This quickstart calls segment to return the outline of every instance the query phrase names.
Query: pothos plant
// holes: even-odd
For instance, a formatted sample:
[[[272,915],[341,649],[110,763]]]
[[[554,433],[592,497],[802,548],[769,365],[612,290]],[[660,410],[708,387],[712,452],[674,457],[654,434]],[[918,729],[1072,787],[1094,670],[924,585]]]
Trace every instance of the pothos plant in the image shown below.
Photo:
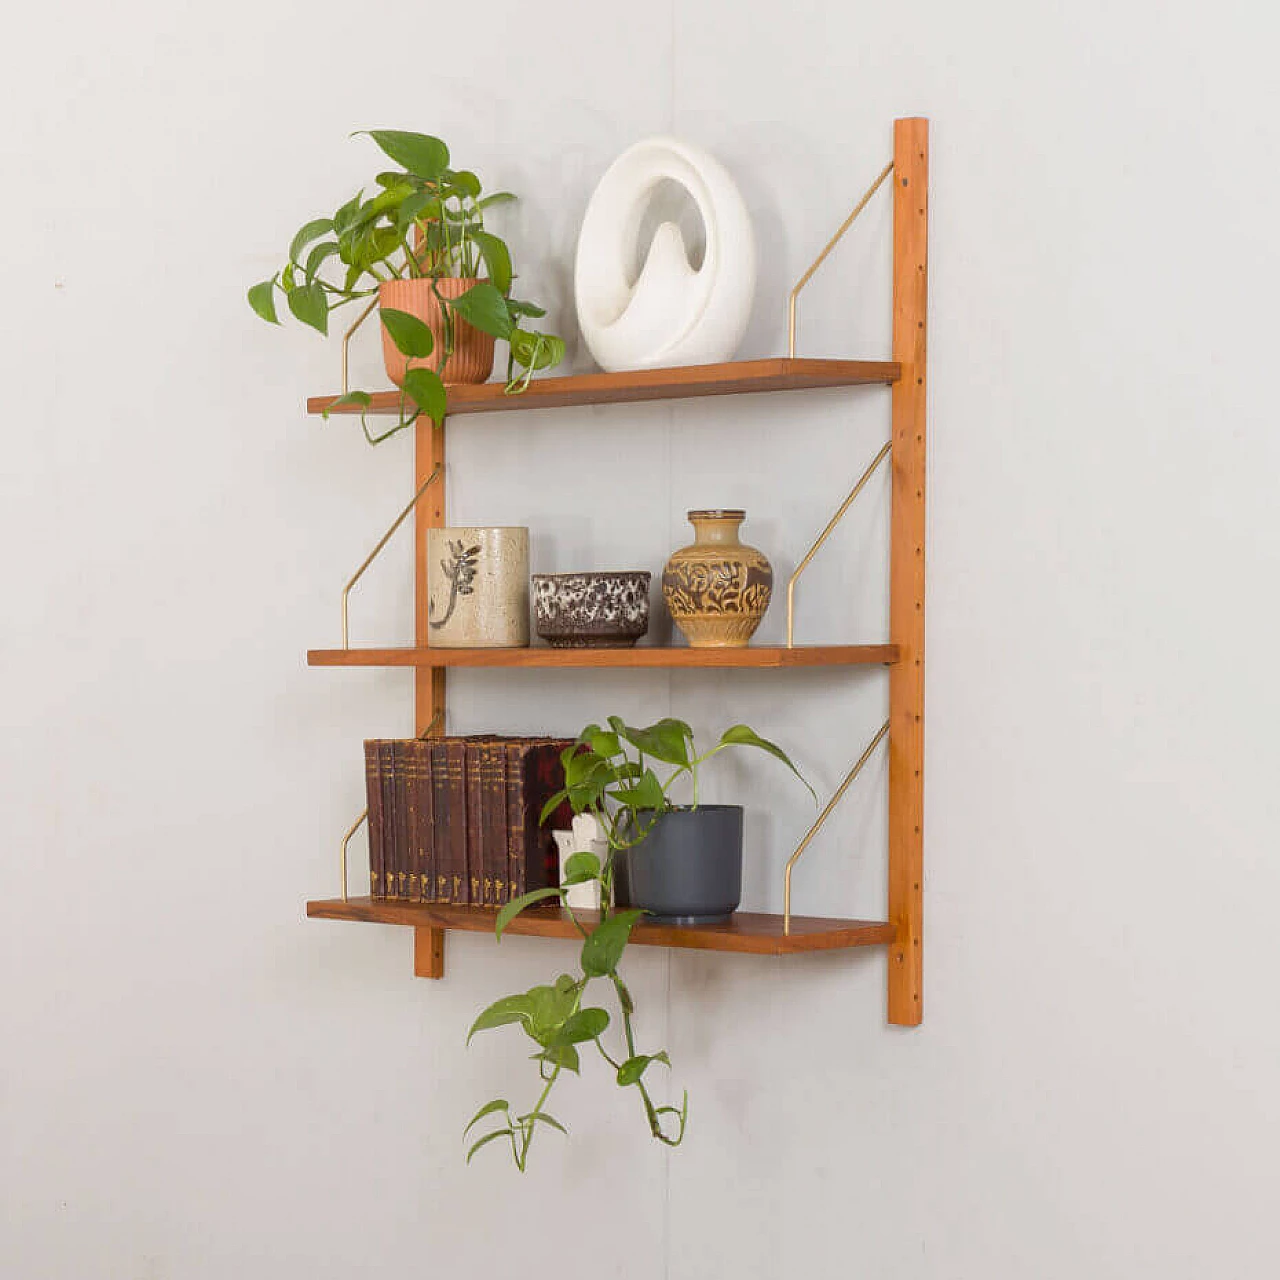
[[[423,413],[439,425],[448,407],[441,371],[453,350],[458,318],[508,344],[507,391],[522,391],[534,371],[557,365],[566,350],[562,338],[524,327],[525,320],[546,314],[539,305],[511,297],[513,270],[508,245],[484,226],[486,211],[517,197],[502,191],[485,195],[475,172],[451,168],[447,144],[434,136],[395,130],[364,131],[399,168],[376,174],[377,192],[366,197],[363,187],[331,215],[308,221],[294,237],[283,269],[248,290],[249,305],[264,321],[279,324],[275,296],[281,294],[294,318],[326,335],[331,312],[377,293],[379,284],[394,279],[430,279],[441,312],[444,341],[438,345],[425,322],[405,311],[383,308],[381,321],[406,362],[399,424],[378,437],[371,434],[363,414],[372,401],[367,391],[348,391],[329,407],[358,406],[366,439],[375,444],[409,425]],[[445,278],[471,278],[488,275],[456,298],[446,298],[435,282]],[[435,356],[435,367],[408,367],[409,360]]]
[[[564,1072],[580,1073],[580,1047],[592,1046],[611,1070],[619,1087],[637,1091],[652,1138],[671,1147],[681,1145],[688,1120],[687,1090],[679,1107],[655,1104],[645,1079],[654,1064],[671,1068],[667,1051],[640,1052],[634,1030],[635,1003],[618,970],[633,928],[643,911],[611,907],[617,855],[644,839],[664,812],[676,807],[671,798],[672,786],[688,776],[696,810],[700,766],[731,747],[753,747],[780,760],[812,791],[783,749],[741,724],[727,729],[713,747],[699,755],[688,723],[668,718],[637,729],[612,716],[606,728],[591,723],[561,756],[566,787],[548,800],[540,816],[543,823],[568,799],[575,814],[593,813],[605,832],[609,850],[603,861],[592,852],[575,852],[566,862],[560,887],[535,890],[510,902],[498,912],[495,928],[498,939],[516,916],[535,903],[557,897],[583,938],[577,972],[560,974],[553,983],[499,999],[481,1013],[468,1032],[468,1042],[480,1031],[517,1023],[533,1043],[542,1089],[531,1109],[517,1114],[506,1099],[494,1099],[480,1108],[465,1129],[464,1136],[484,1119],[495,1116],[501,1123],[470,1145],[467,1162],[487,1144],[506,1139],[516,1166],[523,1172],[538,1125],[568,1132],[546,1109],[550,1094]],[[598,885],[603,910],[584,920],[568,906],[567,889],[590,882]],[[601,979],[616,1003],[620,1029],[607,1009],[588,1000],[591,984]],[[606,1044],[605,1034],[613,1025],[619,1032],[612,1047]],[[663,779],[653,765],[666,766]]]

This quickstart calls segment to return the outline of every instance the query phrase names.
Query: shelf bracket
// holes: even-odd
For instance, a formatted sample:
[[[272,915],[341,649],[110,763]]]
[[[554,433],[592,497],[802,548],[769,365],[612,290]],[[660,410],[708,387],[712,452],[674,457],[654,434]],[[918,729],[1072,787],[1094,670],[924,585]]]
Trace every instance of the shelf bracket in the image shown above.
[[[796,308],[799,294],[869,202],[879,188],[894,169],[894,162],[890,161],[817,257],[790,292],[788,303],[788,358],[796,358]],[[346,389],[344,363],[344,394]]]
[[[348,359],[350,342],[356,332],[378,306],[380,301],[376,295],[373,299],[350,327],[346,331],[343,338],[341,352],[341,393],[344,397],[349,391],[348,378]]]
[[[341,600],[342,646],[344,650],[349,648],[348,621],[348,600],[350,592],[373,561],[405,520],[413,511],[429,487],[442,475],[443,467],[439,464],[431,472],[408,503],[347,583],[343,590]]]
[[[833,796],[802,840],[786,864],[784,890],[784,934],[790,934],[792,874],[795,865],[811,841],[821,828],[853,782],[858,776],[878,744],[888,733],[891,724],[886,721],[849,772]]]
[[[789,579],[787,589],[787,648],[794,648],[794,594],[797,581],[828,537],[838,524],[882,462],[888,457],[892,449],[892,441],[883,446],[817,539],[811,546]]]

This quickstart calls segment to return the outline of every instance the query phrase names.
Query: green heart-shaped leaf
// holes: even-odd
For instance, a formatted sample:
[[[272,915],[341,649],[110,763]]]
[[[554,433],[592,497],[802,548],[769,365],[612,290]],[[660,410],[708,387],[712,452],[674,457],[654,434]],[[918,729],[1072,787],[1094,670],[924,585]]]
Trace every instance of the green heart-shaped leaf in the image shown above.
[[[482,281],[451,302],[452,309],[476,328],[499,339],[508,339],[513,331],[513,323],[507,309],[505,299],[493,283]]]
[[[409,358],[428,358],[434,349],[434,339],[428,325],[416,316],[404,311],[383,307],[380,311],[381,320],[399,351]]]
[[[558,888],[543,888],[520,896],[503,905],[496,918],[495,925],[495,934],[500,939],[504,930],[516,916],[528,907],[537,902],[561,895]]]
[[[427,416],[438,426],[442,423],[447,413],[447,393],[443,383],[436,372],[427,368],[413,368],[406,372],[403,382],[404,393],[418,406],[419,410]]]
[[[289,258],[291,262],[298,263],[302,251],[308,244],[334,229],[334,222],[330,219],[324,218],[311,221],[304,225],[295,236],[291,244],[289,252]]]
[[[247,298],[252,309],[261,318],[273,324],[279,324],[274,297],[276,282],[274,278],[254,285],[248,291]]]
[[[312,327],[322,334],[327,335],[328,305],[325,291],[319,283],[312,283],[298,286],[288,291],[287,297],[290,310],[299,321]]]
[[[635,923],[644,913],[638,910],[618,911],[598,925],[582,944],[581,961],[583,971],[591,977],[606,976],[614,971],[625,949],[631,931]]]
[[[365,131],[390,158],[409,172],[428,181],[434,181],[442,175],[449,163],[449,151],[447,145],[437,137],[412,132],[382,129]]]

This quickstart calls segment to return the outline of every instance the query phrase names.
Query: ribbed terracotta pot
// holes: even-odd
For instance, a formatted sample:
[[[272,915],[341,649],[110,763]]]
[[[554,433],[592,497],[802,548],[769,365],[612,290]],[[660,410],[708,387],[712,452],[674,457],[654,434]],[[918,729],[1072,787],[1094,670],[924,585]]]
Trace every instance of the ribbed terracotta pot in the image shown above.
[[[444,326],[439,302],[435,295],[430,278],[383,281],[379,286],[379,301],[381,306],[411,314],[429,326],[437,348],[431,357],[407,360],[396,346],[385,326],[381,325],[384,361],[388,375],[396,386],[401,386],[407,368],[422,367],[436,369],[439,351],[444,343]],[[474,384],[486,382],[493,369],[495,340],[492,336],[477,329],[455,314],[454,348],[443,368],[442,379],[445,384]],[[480,282],[474,278],[442,278],[433,282],[445,298],[456,298]]]
[[[771,598],[773,575],[768,559],[759,551],[740,542],[738,530],[746,515],[743,510],[698,510],[687,512],[695,530],[696,542],[674,553],[664,571],[662,582],[663,595],[673,619],[692,647],[745,647],[764,616]]]

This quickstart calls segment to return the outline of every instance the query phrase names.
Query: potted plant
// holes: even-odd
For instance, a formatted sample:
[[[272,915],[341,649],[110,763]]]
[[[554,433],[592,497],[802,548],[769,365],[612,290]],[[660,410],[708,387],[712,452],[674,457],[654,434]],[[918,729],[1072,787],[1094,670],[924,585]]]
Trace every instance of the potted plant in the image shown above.
[[[689,1117],[687,1091],[680,1107],[655,1105],[645,1083],[645,1074],[655,1062],[671,1067],[667,1052],[639,1053],[633,1026],[635,1003],[617,970],[634,926],[647,909],[637,894],[636,857],[646,857],[673,819],[681,834],[666,843],[658,860],[665,864],[671,856],[694,865],[705,860],[707,847],[689,841],[686,826],[699,830],[718,847],[709,876],[694,870],[688,878],[664,870],[658,877],[678,916],[708,914],[670,897],[686,881],[701,895],[711,894],[720,910],[728,893],[735,909],[741,878],[741,807],[698,805],[699,768],[710,758],[732,747],[754,747],[774,756],[805,782],[784,751],[745,725],[733,725],[708,752],[697,754],[689,725],[667,718],[645,728],[634,728],[611,716],[606,729],[589,724],[561,757],[566,785],[544,806],[543,822],[567,799],[576,813],[593,813],[605,833],[609,851],[603,860],[592,852],[578,852],[566,861],[560,887],[540,889],[511,901],[498,912],[495,927],[497,938],[518,914],[538,902],[556,897],[582,936],[578,972],[559,975],[554,981],[495,1001],[477,1017],[468,1034],[517,1023],[533,1042],[543,1089],[531,1110],[515,1115],[507,1099],[495,1099],[482,1106],[467,1126],[463,1136],[488,1117],[500,1117],[502,1124],[479,1137],[467,1152],[467,1160],[488,1143],[507,1139],[516,1166],[523,1171],[539,1124],[567,1132],[544,1108],[562,1071],[580,1071],[579,1045],[594,1045],[622,1088],[636,1088],[653,1138],[669,1146],[679,1146]],[[607,1009],[587,1002],[588,987],[601,978],[613,989],[621,1019],[621,1045],[609,1049],[602,1038],[612,1023]],[[566,901],[569,887],[597,882],[601,913],[576,913]],[[669,797],[674,782],[687,776],[692,780],[693,804],[676,806]],[[625,864],[632,905],[615,905],[615,889]],[[725,823],[723,810],[736,807],[737,821]],[[660,779],[650,761],[667,766],[665,780]],[[727,890],[719,878],[737,879]],[[724,851],[726,825],[731,849]]]
[[[333,404],[358,405],[366,438],[375,444],[414,422],[421,413],[440,424],[447,410],[446,387],[449,383],[486,381],[492,369],[494,339],[508,343],[507,391],[522,391],[534,371],[556,365],[565,355],[562,338],[522,327],[526,319],[546,314],[538,305],[511,297],[513,271],[506,242],[484,227],[486,210],[516,198],[506,191],[485,195],[474,172],[451,168],[449,148],[438,137],[395,130],[372,130],[367,133],[398,168],[376,174],[377,193],[366,197],[363,188],[331,215],[307,222],[294,237],[283,270],[248,289],[248,303],[262,319],[279,324],[275,295],[282,294],[293,317],[327,335],[330,312],[355,301],[378,295],[387,373],[401,390],[400,422],[382,436],[371,436],[363,414],[372,400],[366,391],[348,391]]]

